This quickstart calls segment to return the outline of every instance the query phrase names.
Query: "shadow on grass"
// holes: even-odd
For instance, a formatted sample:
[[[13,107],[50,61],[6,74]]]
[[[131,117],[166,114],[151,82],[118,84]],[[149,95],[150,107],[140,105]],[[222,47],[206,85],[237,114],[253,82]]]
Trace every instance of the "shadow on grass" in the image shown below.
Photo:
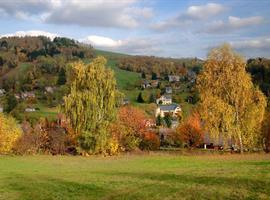
[[[206,175],[202,176],[194,174],[183,174],[140,172],[118,172],[109,171],[105,172],[97,172],[93,173],[105,175],[106,178],[100,182],[79,183],[77,182],[41,176],[31,176],[12,174],[4,180],[6,188],[10,191],[18,194],[18,199],[26,200],[31,199],[39,200],[52,199],[105,199],[178,199],[259,199],[264,196],[266,200],[270,195],[270,180],[266,179],[262,180],[254,178],[240,177],[215,177]],[[112,187],[113,183],[117,183],[118,187]],[[80,176],[79,171],[77,176]]]
[[[34,177],[34,176],[30,178],[26,176],[22,175],[13,174],[7,178],[6,177],[5,184],[8,191],[14,192],[17,194],[15,199],[26,200],[47,200],[51,199],[55,200],[72,199],[97,199],[101,198],[105,194],[110,192],[109,188],[103,188],[98,186],[93,183],[81,183],[63,180],[64,179],[57,179],[40,176]]]
[[[239,174],[238,177],[222,177],[220,176],[214,177],[209,174],[209,176],[205,175],[204,176],[192,174],[188,175],[164,173],[144,173],[122,172],[117,172],[113,173],[107,173],[108,176],[126,177],[129,179],[137,179],[141,182],[149,182],[156,187],[155,190],[159,192],[167,192],[164,190],[172,191],[180,186],[183,191],[177,193],[184,195],[183,198],[192,198],[215,199],[262,199],[258,196],[262,196],[266,199],[270,199],[270,179],[266,178],[261,180],[253,177],[252,178],[242,177]],[[225,189],[223,194],[220,192],[220,188]],[[208,196],[211,194],[219,195],[215,197]],[[185,193],[185,189],[192,193],[190,194]],[[199,188],[204,189],[203,193],[199,193],[202,192]],[[191,186],[196,188],[190,189]],[[227,193],[225,192],[227,189]]]

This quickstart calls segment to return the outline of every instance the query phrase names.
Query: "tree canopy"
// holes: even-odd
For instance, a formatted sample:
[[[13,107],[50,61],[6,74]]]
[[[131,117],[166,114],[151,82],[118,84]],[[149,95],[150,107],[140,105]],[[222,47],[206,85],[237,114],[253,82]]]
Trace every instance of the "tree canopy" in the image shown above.
[[[98,57],[89,64],[85,64],[82,62],[77,62],[72,65],[72,78],[70,93],[64,99],[63,111],[70,120],[71,124],[78,136],[78,141],[81,148],[91,153],[99,153],[105,151],[108,138],[108,126],[115,116],[117,91],[116,88],[116,81],[113,73],[111,69],[105,67],[106,59],[102,57]]]
[[[210,52],[204,65],[202,73],[198,76],[197,83],[197,87],[200,94],[200,112],[205,127],[212,138],[216,141],[222,139],[225,144],[228,138],[235,138],[240,146],[242,152],[245,147],[250,147],[254,145],[258,142],[261,125],[263,118],[266,105],[265,97],[261,91],[253,85],[250,75],[246,71],[246,65],[244,59],[239,55],[233,51],[229,45],[226,44],[214,49]]]

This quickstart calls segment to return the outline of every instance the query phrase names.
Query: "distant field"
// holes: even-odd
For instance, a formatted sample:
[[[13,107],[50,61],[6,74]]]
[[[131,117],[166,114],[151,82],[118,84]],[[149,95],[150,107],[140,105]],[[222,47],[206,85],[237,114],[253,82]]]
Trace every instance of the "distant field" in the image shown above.
[[[106,200],[113,199],[161,200],[180,199],[270,199],[270,156],[265,154],[237,155],[214,155],[186,156],[162,154],[156,154],[154,155],[127,155],[116,157],[109,157],[105,158],[99,157],[44,156],[4,156],[0,157],[0,199],[5,200],[16,199],[25,200],[36,199],[34,200],[57,199],[77,199],[102,199]]]
[[[110,52],[99,50],[95,50],[96,55],[101,55],[107,58],[107,65],[111,67],[114,71],[115,73],[115,77],[117,81],[117,84],[120,90],[124,90],[128,85],[133,85],[138,81],[140,80],[140,75],[139,73],[131,72],[124,70],[120,69],[116,66],[117,62],[117,59],[129,55],[118,53]]]

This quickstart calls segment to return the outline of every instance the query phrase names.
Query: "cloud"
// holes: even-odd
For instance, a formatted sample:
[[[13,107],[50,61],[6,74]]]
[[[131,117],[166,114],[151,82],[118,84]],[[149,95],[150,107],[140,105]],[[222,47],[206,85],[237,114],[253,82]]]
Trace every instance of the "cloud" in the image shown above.
[[[201,32],[212,33],[227,33],[233,31],[238,30],[242,28],[249,27],[262,24],[263,22],[263,17],[259,16],[255,16],[243,18],[233,17],[235,16],[229,16],[227,22],[222,21],[222,20],[214,22]]]
[[[253,38],[237,41],[233,41],[229,43],[235,48],[235,49],[243,54],[247,57],[270,57],[270,36],[266,36],[268,37]]]
[[[15,0],[11,1],[0,1],[1,14],[5,16],[12,16],[18,19],[29,19],[34,18],[46,23],[59,24],[71,24],[90,27],[112,27],[131,28],[135,27],[144,20],[153,17],[153,13],[152,8],[137,6],[137,0],[92,0],[90,1],[82,0],[28,0],[23,1]]]
[[[200,21],[208,19],[221,13],[226,10],[226,9],[227,8],[220,4],[212,3],[207,3],[209,4],[198,6],[191,6],[183,13],[178,14],[176,17],[173,17],[157,23],[152,26],[153,29],[160,30],[166,30],[172,28],[179,27],[184,25],[188,25],[196,21]]]
[[[265,37],[261,38],[258,38],[246,40],[230,42],[233,47],[240,50],[248,49],[252,48],[263,51],[266,50],[270,50],[270,37]]]
[[[142,37],[138,38],[130,38],[119,40],[115,40],[111,38],[107,37],[100,36],[94,35],[90,35],[85,38],[80,40],[80,42],[93,45],[95,48],[99,48],[105,50],[115,51],[132,54],[147,55],[151,55],[160,54],[162,51],[158,44],[160,44],[160,39],[154,38],[155,37],[147,38]]]
[[[219,14],[225,10],[225,7],[223,5],[214,3],[208,3],[208,4],[200,6],[190,6],[187,11],[185,15],[188,17],[196,19],[206,19],[208,18]]]
[[[94,46],[98,47],[113,48],[121,46],[123,42],[120,40],[114,40],[110,38],[101,36],[92,35],[87,37],[86,38],[81,40],[82,42],[90,44]]]
[[[20,37],[29,36],[45,36],[51,38],[49,39],[54,39],[56,37],[60,35],[57,34],[48,32],[40,30],[30,30],[28,31],[16,31],[18,32],[8,34],[0,35],[0,37],[11,37],[16,36]]]

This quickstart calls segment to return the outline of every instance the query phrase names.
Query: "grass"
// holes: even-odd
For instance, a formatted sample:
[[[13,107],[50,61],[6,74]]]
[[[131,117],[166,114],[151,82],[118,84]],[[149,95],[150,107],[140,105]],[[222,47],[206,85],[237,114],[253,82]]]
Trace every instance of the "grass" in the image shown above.
[[[132,72],[124,70],[121,69],[116,66],[117,63],[119,58],[124,57],[129,55],[124,54],[111,52],[99,50],[96,49],[95,51],[96,55],[100,55],[105,57],[107,60],[107,65],[115,72],[115,76],[117,83],[118,86],[120,90],[124,90],[126,87],[134,85],[136,82],[140,80],[140,74],[135,72]]]
[[[42,199],[102,199],[106,200],[111,199],[145,199],[150,200],[169,199],[270,199],[270,156],[265,154],[235,155],[214,155],[186,156],[162,154],[152,154],[148,155],[128,155],[104,158],[100,157],[90,157],[48,156],[26,156],[18,157],[6,156],[0,157],[0,200],[12,199],[17,199],[24,200],[33,199],[37,200]]]

